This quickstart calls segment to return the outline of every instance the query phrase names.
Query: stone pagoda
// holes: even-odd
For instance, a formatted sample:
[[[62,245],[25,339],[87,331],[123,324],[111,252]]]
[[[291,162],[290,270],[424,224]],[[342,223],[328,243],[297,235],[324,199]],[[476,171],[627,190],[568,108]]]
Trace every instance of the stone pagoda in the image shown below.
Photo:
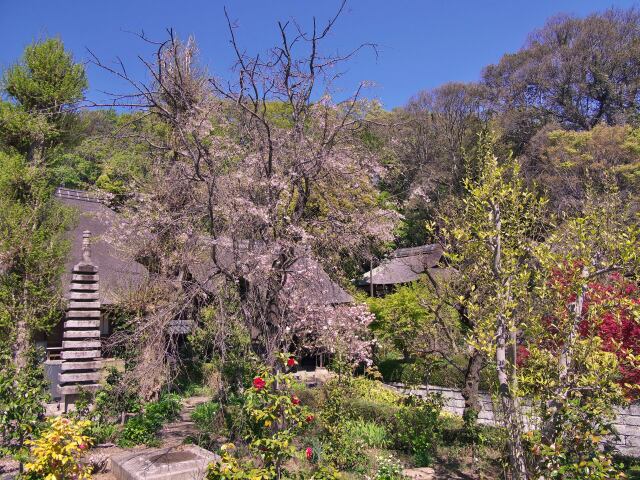
[[[60,392],[64,400],[64,411],[66,412],[69,405],[74,403],[81,392],[88,392],[92,394],[100,387],[99,382],[101,375],[101,353],[100,330],[101,306],[99,295],[99,284],[98,267],[91,261],[90,231],[83,231],[82,260],[73,267],[69,298],[63,332],[61,373],[59,375]]]

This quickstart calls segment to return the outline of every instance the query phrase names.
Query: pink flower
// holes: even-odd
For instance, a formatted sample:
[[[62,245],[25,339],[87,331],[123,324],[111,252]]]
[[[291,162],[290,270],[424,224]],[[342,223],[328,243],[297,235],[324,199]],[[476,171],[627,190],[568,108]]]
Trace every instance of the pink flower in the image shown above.
[[[260,377],[255,377],[253,381],[253,386],[256,390],[260,390],[264,388],[266,384],[266,382]]]
[[[300,404],[300,400],[296,395],[292,395],[291,397],[291,401],[294,405],[298,405]]]
[[[307,460],[311,460],[313,455],[313,450],[311,447],[307,447],[305,451],[305,453]]]
[[[83,443],[79,445],[79,449],[81,450],[85,450],[87,447],[87,445]]]

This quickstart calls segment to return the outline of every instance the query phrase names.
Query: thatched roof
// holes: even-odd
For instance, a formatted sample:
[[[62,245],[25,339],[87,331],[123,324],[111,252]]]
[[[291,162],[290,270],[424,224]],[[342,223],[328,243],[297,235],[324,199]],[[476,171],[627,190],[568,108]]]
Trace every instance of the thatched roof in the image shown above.
[[[101,199],[84,191],[59,188],[56,192],[56,196],[63,204],[78,209],[78,223],[67,234],[72,244],[62,280],[65,290],[69,283],[72,267],[82,259],[82,231],[91,230],[92,260],[99,267],[100,282],[100,299],[103,305],[114,304],[125,290],[139,286],[147,274],[147,268],[131,259],[111,245],[105,235],[117,220],[118,214],[105,205]],[[313,304],[334,304],[349,303],[354,300],[348,293],[332,280],[316,260],[307,255],[303,255],[291,266],[289,276],[292,285],[302,289],[302,293]],[[197,280],[212,288],[216,287],[210,279],[215,268],[210,260],[203,259],[203,261],[190,267],[191,272]],[[236,260],[236,256],[230,248],[220,247],[219,252],[219,260],[230,265]],[[253,248],[241,248],[243,255],[252,255]]]
[[[374,285],[388,285],[408,283],[416,280],[428,269],[433,269],[437,267],[443,254],[443,250],[440,244],[431,244],[410,248],[403,248],[396,250],[371,271],[364,273],[358,282],[359,286],[367,286],[371,284],[371,277]]]
[[[300,257],[291,267],[289,274],[292,282],[297,288],[301,289],[302,295],[308,298],[310,304],[323,304],[321,305],[350,303],[354,301],[353,297],[349,294],[335,282],[333,281],[316,260],[308,256]]]
[[[353,302],[353,297],[349,294],[329,276],[319,263],[308,254],[301,254],[287,270],[288,279],[284,288],[289,289],[296,289],[297,294],[306,298],[309,304],[320,305],[334,305]],[[271,258],[270,254],[263,251],[260,244],[254,242],[232,246],[223,241],[217,245],[217,262],[220,267],[233,272],[235,264],[239,263],[246,267],[251,268],[252,262],[257,262],[259,256],[265,255]],[[209,258],[189,267],[191,274],[207,289],[215,289],[215,275],[217,268]]]
[[[99,268],[100,286],[100,300],[103,305],[108,305],[117,303],[123,292],[139,286],[146,277],[148,272],[144,266],[129,258],[122,252],[117,250],[108,240],[105,235],[117,219],[117,214],[103,203],[101,199],[84,191],[58,188],[55,195],[63,204],[76,209],[78,214],[76,225],[65,234],[71,243],[71,248],[65,263],[62,284],[66,296],[73,266],[82,260],[82,243],[83,231],[91,231],[91,256],[94,263]]]

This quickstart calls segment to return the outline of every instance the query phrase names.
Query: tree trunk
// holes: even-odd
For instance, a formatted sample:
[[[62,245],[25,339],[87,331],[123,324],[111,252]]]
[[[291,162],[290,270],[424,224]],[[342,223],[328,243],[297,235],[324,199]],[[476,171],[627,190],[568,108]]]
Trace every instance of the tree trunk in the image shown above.
[[[496,366],[499,385],[499,392],[502,411],[504,416],[507,433],[510,461],[512,473],[514,480],[528,480],[528,475],[525,461],[524,448],[522,442],[522,428],[519,415],[518,406],[510,388],[510,384],[506,361],[507,341],[509,334],[507,330],[506,320],[502,314],[498,314],[497,329]]]
[[[582,313],[587,290],[586,280],[590,274],[584,268],[581,274],[585,281],[580,290],[572,306],[573,310],[572,321],[558,357],[558,384],[555,398],[548,402],[547,409],[553,412],[542,427],[542,435],[545,442],[550,444],[556,442],[556,436],[560,433],[561,427],[559,421],[561,410],[567,398],[567,384],[572,362],[572,350],[578,334],[578,330],[582,317]]]
[[[514,344],[517,340],[516,336],[512,336],[507,324],[506,310],[512,298],[511,287],[511,279],[509,275],[505,275],[502,268],[501,229],[501,214],[499,205],[495,204],[492,207],[492,214],[496,232],[492,245],[493,251],[493,272],[496,281],[501,284],[498,293],[498,312],[496,320],[496,367],[499,386],[500,400],[506,428],[512,475],[514,480],[527,480],[528,476],[522,442],[522,429],[520,419],[519,405],[514,395],[513,387],[515,383],[515,365],[511,372],[511,379],[507,367],[507,345],[509,338]]]
[[[464,412],[464,419],[474,419],[474,422],[481,410],[479,395],[480,372],[482,368],[483,360],[481,352],[475,348],[473,348],[465,373],[464,386],[461,393],[465,401]]]
[[[21,316],[16,323],[16,338],[13,347],[13,359],[17,369],[19,371],[26,367],[28,362],[29,338],[28,326],[26,320]]]

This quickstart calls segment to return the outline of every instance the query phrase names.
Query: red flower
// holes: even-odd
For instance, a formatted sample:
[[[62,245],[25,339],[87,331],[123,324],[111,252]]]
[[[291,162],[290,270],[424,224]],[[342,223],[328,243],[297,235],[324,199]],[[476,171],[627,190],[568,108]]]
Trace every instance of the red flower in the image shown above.
[[[296,405],[300,404],[300,400],[296,395],[292,395],[291,398],[291,402],[295,405]]]
[[[287,361],[287,366],[289,367],[293,367],[296,363],[294,357],[290,357]]]
[[[307,447],[305,451],[305,453],[307,460],[311,460],[313,455],[313,450],[311,447]]]
[[[306,418],[306,422],[310,423],[313,422],[313,421],[315,417],[312,415],[308,415]]]
[[[253,386],[256,390],[260,390],[264,388],[266,384],[265,380],[260,377],[255,377],[253,380]]]
[[[530,352],[526,347],[522,345],[518,345],[517,348],[516,359],[517,366],[520,367],[524,364],[525,364],[527,359],[530,355]]]

